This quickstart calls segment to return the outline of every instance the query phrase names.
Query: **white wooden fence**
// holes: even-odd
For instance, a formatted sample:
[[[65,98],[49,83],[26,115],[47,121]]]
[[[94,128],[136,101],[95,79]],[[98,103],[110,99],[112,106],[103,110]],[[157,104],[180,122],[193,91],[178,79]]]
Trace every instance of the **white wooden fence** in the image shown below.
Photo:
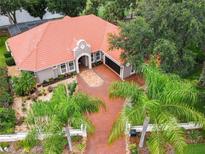
[[[20,133],[10,134],[0,135],[0,143],[3,142],[13,142],[23,140],[25,139],[28,133],[29,132],[18,132]],[[80,129],[69,129],[70,131],[70,136],[78,136],[87,137],[87,135],[86,126],[85,128],[82,124]],[[43,139],[45,136],[45,134],[40,134],[38,137],[39,140],[43,140]]]
[[[189,123],[179,123],[178,126],[185,129],[186,130],[198,129],[203,128],[199,125],[197,125],[191,122]],[[135,129],[137,133],[138,132],[142,132],[143,127],[142,125],[138,126],[131,126],[131,125],[127,123],[126,125],[126,129],[125,133],[128,134],[129,134],[129,132],[131,129]],[[156,126],[153,124],[149,124],[147,130],[147,132],[151,132],[155,130],[153,128]]]

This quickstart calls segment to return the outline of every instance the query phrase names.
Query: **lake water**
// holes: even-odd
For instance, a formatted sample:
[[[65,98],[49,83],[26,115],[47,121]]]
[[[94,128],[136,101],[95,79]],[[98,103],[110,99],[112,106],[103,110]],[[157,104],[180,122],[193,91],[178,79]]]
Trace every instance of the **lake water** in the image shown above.
[[[17,21],[18,23],[23,22],[38,20],[40,20],[40,18],[35,18],[29,15],[29,13],[25,10],[20,10],[22,11],[17,11],[16,13]],[[44,15],[44,19],[58,18],[63,16],[59,14],[53,14],[49,12],[48,12]],[[0,14],[0,26],[7,25],[11,24],[10,23],[7,17],[5,16],[1,16]]]

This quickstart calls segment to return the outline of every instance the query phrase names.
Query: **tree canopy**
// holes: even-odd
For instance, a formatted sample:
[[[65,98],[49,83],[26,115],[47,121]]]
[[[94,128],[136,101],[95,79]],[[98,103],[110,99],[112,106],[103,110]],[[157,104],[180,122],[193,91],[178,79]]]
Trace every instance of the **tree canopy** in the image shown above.
[[[86,5],[86,1],[88,0],[48,0],[48,10],[52,12],[55,12],[60,13],[64,15],[73,16],[78,16],[84,9]]]
[[[44,14],[46,13],[47,5],[47,0],[22,0],[22,7],[29,12],[30,15],[34,17],[40,17],[38,18],[43,19]]]
[[[10,22],[13,24],[16,24],[17,22],[16,15],[16,11],[20,9],[21,7],[21,1],[19,0],[0,0],[0,15],[4,15],[8,17]]]
[[[200,51],[204,48],[205,34],[205,0],[194,0],[180,1],[166,0],[162,1],[156,0],[144,0],[139,2],[138,1],[137,15],[136,19],[127,24],[119,24],[122,30],[119,36],[112,37],[111,46],[117,48],[122,48],[126,52],[125,56],[136,68],[140,66],[138,62],[141,60],[142,61],[142,57],[146,57],[156,53],[160,54],[161,60],[161,66],[164,71],[169,72],[176,73],[182,76],[186,76],[193,70],[196,63],[197,63],[196,58]],[[147,27],[146,31],[135,32],[136,28],[142,26],[142,22]],[[147,39],[147,31],[152,31],[152,36]],[[144,37],[144,41],[140,39]],[[142,44],[140,44],[138,40],[140,40]]]
[[[107,20],[111,22],[116,23],[116,22],[124,19],[126,15],[126,11],[129,11],[131,7],[134,7],[136,3],[136,0],[107,0],[103,2],[99,9],[100,13],[99,11],[99,16],[100,16]]]

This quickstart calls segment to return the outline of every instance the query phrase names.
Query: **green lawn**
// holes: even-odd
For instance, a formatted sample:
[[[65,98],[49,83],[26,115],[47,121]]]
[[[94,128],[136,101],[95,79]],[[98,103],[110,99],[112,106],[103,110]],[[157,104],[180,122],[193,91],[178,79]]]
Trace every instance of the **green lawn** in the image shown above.
[[[192,144],[188,145],[188,146],[185,151],[184,153],[187,154],[205,154],[205,144]]]
[[[4,37],[0,37],[0,67],[2,67],[6,66],[4,55],[5,51],[6,51],[5,42],[7,38],[8,37],[2,36]]]

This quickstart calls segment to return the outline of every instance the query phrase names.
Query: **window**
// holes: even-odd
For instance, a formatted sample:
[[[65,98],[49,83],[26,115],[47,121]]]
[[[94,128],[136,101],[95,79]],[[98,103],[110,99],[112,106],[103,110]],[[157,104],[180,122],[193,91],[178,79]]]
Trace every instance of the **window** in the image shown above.
[[[65,63],[63,64],[61,64],[61,74],[63,74],[67,73],[67,68]]]
[[[96,61],[102,60],[101,59],[101,55],[99,51],[96,53]]]
[[[91,62],[94,62],[94,55],[95,54],[91,53]]]
[[[74,69],[74,62],[72,61],[70,62],[69,63],[69,71],[74,71],[75,67]]]
[[[134,68],[135,67],[131,66],[131,74],[134,74],[135,72]]]

